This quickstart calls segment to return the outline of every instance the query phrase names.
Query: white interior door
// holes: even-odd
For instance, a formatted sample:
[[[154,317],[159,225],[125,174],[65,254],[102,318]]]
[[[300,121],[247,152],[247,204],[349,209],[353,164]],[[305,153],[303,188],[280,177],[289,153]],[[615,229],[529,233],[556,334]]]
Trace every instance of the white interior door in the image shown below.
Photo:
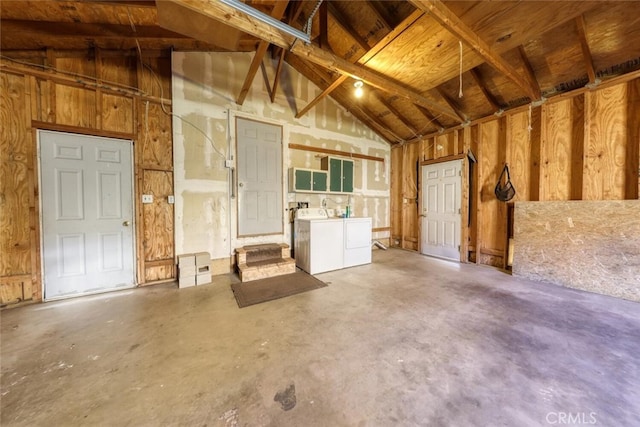
[[[44,288],[45,300],[92,293],[135,286],[134,266],[132,176],[132,146],[131,141],[46,131],[39,131],[42,209]]]
[[[448,162],[426,165],[422,167],[422,221],[421,250],[423,254],[455,260],[460,260],[459,248],[461,235],[461,179],[462,159]]]
[[[243,236],[267,234],[278,234],[283,232],[282,163],[282,128],[278,126],[241,118],[237,118],[237,133],[238,213],[238,235]]]

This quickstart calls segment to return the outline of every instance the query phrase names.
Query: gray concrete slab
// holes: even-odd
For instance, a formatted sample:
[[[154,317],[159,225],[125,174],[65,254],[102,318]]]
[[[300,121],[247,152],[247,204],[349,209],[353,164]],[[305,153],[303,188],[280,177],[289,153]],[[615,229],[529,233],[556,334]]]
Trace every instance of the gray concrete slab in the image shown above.
[[[230,288],[233,276],[216,277],[214,284],[180,290],[172,284],[11,309],[1,312],[1,422],[3,426],[71,425],[346,426],[528,426],[565,425],[640,426],[640,304],[555,286],[519,280],[492,268],[446,262],[399,250],[374,251],[374,264],[318,275],[329,287],[238,310]]]

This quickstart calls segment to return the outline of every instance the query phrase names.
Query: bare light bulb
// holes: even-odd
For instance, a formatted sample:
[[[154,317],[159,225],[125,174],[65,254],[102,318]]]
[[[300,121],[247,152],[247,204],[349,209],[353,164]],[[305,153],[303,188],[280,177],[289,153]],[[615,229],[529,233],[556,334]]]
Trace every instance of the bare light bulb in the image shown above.
[[[354,94],[356,98],[360,98],[362,97],[364,92],[362,86],[363,88],[363,82],[359,80],[354,83],[355,90]]]

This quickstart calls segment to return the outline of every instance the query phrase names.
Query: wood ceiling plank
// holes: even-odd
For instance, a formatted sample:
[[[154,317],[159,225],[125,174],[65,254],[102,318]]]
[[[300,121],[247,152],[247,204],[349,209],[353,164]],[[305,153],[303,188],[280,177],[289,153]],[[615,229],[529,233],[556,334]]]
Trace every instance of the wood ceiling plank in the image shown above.
[[[504,75],[515,83],[533,100],[539,99],[539,88],[537,92],[527,80],[522,77],[515,68],[501,58],[499,54],[495,53],[484,40],[483,40],[463,22],[460,18],[450,11],[448,7],[438,0],[410,0],[416,7],[433,17],[445,28],[473,49],[488,63],[498,70]]]
[[[260,65],[269,46],[269,42],[262,40],[259,44],[250,66],[249,70],[243,84],[239,95],[236,101],[237,105],[242,105],[244,102]],[[276,3],[271,13],[271,17],[280,20],[284,14],[284,13],[289,2],[289,0],[284,0]]]
[[[586,34],[586,26],[584,18],[584,15],[581,15],[575,19],[576,23],[576,26],[580,43],[590,83],[593,84],[596,80],[596,76],[591,51],[588,42]]]
[[[331,15],[335,23],[342,28],[342,30],[349,34],[354,41],[365,51],[369,51],[370,47],[367,41],[355,31],[352,28],[348,23],[348,20],[344,16],[341,11],[336,8],[334,4],[330,3],[328,5],[328,11]]]
[[[197,11],[178,2],[166,1],[157,1],[158,23],[159,26],[169,30],[231,50],[236,50],[238,46],[242,32],[235,28],[225,25],[219,23],[212,27],[211,20]]]

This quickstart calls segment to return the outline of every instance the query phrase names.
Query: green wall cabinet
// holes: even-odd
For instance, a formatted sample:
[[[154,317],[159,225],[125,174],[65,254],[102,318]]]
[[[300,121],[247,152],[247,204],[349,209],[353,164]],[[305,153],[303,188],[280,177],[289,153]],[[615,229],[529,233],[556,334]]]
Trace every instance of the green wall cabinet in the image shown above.
[[[325,157],[321,159],[321,168],[329,173],[329,192],[349,193],[353,193],[354,175],[354,164],[353,160],[330,157]]]
[[[328,172],[323,170],[317,170],[298,168],[290,168],[289,173],[289,192],[326,192],[327,190]]]

